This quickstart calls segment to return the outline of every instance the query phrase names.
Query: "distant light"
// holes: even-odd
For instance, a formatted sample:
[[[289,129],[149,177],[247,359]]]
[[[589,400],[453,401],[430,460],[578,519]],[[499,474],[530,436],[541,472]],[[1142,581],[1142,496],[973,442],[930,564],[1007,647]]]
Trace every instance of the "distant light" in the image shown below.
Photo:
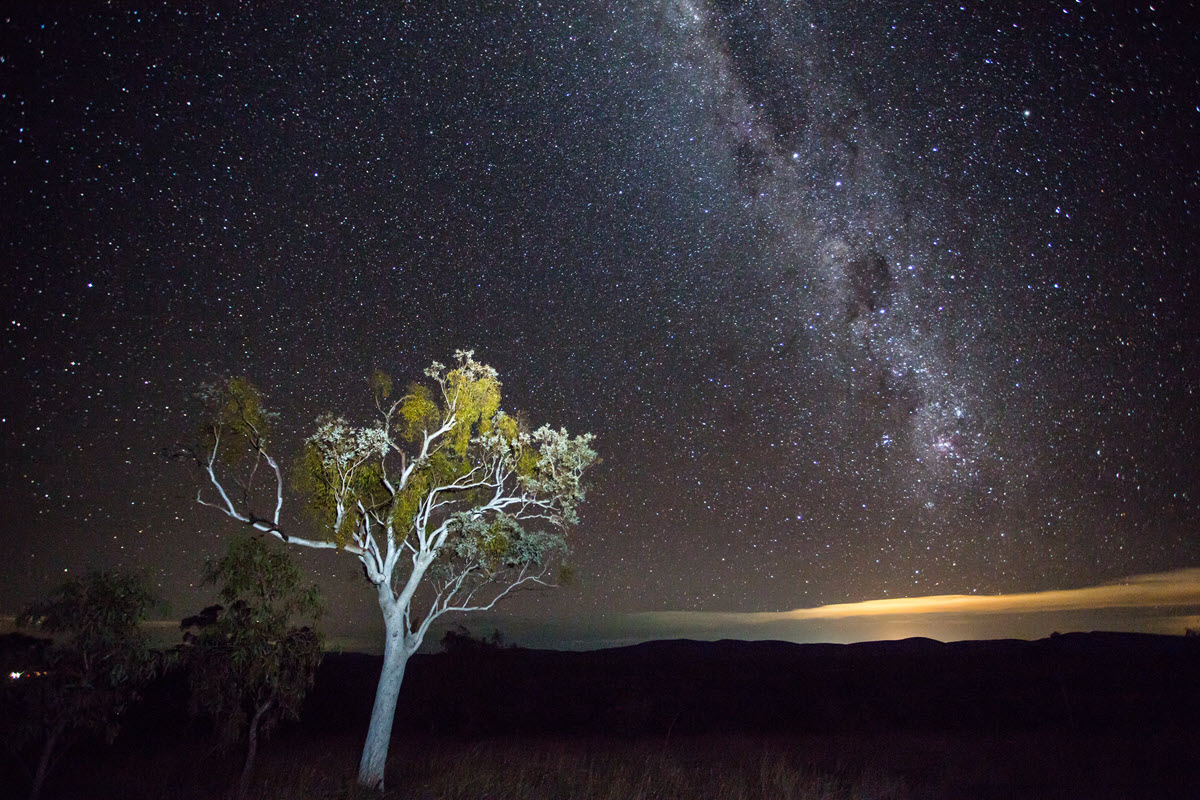
[[[18,671],[12,671],[9,676],[11,680],[16,680],[22,677],[22,672]]]
[[[1032,112],[1028,109],[1026,109],[1022,111],[1022,113],[1023,117],[1028,118],[1030,117]]]

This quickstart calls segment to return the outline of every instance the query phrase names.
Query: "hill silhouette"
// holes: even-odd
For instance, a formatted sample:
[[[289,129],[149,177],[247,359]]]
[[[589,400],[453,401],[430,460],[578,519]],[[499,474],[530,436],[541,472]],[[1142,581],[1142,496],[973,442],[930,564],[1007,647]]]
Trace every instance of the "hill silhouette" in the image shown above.
[[[901,730],[1000,732],[1042,730],[1101,732],[1195,728],[1200,721],[1200,638],[1118,633],[1072,633],[1036,641],[1008,640],[943,643],[923,638],[847,645],[733,641],[658,641],[607,650],[568,652],[480,646],[449,653],[416,656],[409,662],[396,719],[396,731],[455,735],[598,734],[627,735],[724,732],[787,733],[871,732]],[[382,659],[362,654],[328,654],[303,714],[306,726],[361,729],[367,720]]]

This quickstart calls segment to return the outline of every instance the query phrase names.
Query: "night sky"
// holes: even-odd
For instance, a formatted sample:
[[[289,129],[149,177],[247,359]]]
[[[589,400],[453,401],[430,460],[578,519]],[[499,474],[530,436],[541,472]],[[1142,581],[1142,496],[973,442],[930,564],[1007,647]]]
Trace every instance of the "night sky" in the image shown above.
[[[0,613],[8,614],[88,565],[147,571],[180,617],[212,601],[197,578],[234,523],[194,504],[195,472],[158,454],[184,437],[194,388],[224,373],[249,376],[282,414],[280,447],[286,462],[323,410],[368,421],[367,375],[377,366],[406,381],[461,347],[500,371],[507,407],[573,432],[594,431],[601,456],[574,540],[575,587],[513,599],[506,613],[561,626],[646,612],[770,612],[888,598],[1070,590],[1200,565],[1200,12],[1187,2],[1104,11],[1085,3],[861,4],[666,0],[647,3],[425,2],[193,13],[21,4],[0,11],[0,295],[3,305]],[[346,635],[380,628],[376,603],[353,557],[299,553],[329,599],[328,625]]]

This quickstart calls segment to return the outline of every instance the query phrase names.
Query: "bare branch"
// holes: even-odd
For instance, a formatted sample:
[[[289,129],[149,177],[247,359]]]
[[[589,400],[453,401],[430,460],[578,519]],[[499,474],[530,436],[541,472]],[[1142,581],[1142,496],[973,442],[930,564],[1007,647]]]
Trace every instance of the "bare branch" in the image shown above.
[[[474,593],[474,589],[463,604],[455,606],[445,605],[440,608],[434,607],[422,622],[419,630],[415,635],[422,641],[431,624],[438,618],[448,613],[460,612],[465,613],[487,611],[495,607],[498,602],[518,587],[524,585],[532,583],[548,587],[554,587],[552,583],[542,580],[546,570],[533,574],[526,574],[528,566],[522,568],[519,577],[494,596],[490,602],[480,605],[469,605],[469,599]],[[446,598],[448,603],[456,592],[451,592]]]

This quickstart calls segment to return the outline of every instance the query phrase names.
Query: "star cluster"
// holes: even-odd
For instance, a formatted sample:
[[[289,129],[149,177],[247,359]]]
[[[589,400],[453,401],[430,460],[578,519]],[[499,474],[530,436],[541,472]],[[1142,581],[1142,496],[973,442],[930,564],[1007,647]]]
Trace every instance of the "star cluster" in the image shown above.
[[[158,456],[185,428],[188,393],[217,374],[246,374],[295,428],[280,441],[287,458],[322,410],[367,418],[366,376],[376,365],[405,378],[462,346],[500,370],[508,406],[550,423],[595,432],[602,457],[574,544],[579,588],[516,599],[515,610],[563,615],[645,610],[762,611],[920,594],[1059,590],[1198,562],[1197,206],[1200,201],[1200,45],[1191,11],[1137,5],[1115,13],[1086,4],[968,3],[924,6],[665,0],[628,8],[606,3],[370,4],[295,10],[8,10],[0,24],[0,108],[5,394],[1,402],[6,566],[0,608],[11,611],[71,571],[93,564],[151,571],[180,612],[200,603],[199,563],[230,529],[196,505],[187,470]],[[351,621],[376,615],[350,561],[316,553],[304,560]]]

